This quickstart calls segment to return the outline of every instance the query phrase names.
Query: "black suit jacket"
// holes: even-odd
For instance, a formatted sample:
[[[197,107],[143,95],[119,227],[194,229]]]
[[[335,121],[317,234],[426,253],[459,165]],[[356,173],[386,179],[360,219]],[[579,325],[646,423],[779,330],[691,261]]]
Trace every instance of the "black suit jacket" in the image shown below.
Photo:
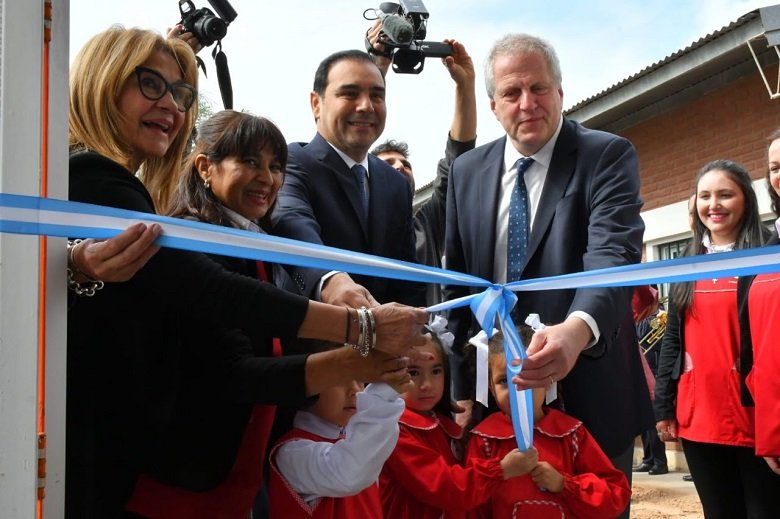
[[[553,154],[529,239],[528,255],[521,279],[536,278],[640,262],[644,226],[639,214],[641,206],[637,157],[632,145],[626,140],[604,132],[589,130],[572,121],[564,120]],[[573,369],[561,383],[566,411],[584,422],[608,455],[615,456],[625,451],[635,436],[652,425],[652,414],[630,310],[632,288],[591,288],[518,293],[518,315],[523,317],[532,312],[539,314],[544,323],[560,323],[574,310],[584,311],[595,319],[601,333],[599,343],[584,352]],[[494,249],[500,182],[504,169],[504,148],[506,141],[504,137],[456,158],[451,170],[447,205],[446,264],[448,268],[493,280]],[[459,398],[469,396],[463,360],[457,355],[470,334],[478,330],[468,308],[452,310],[449,325],[456,337],[455,373]],[[447,300],[462,296],[479,289],[451,286],[444,291]]]
[[[310,143],[293,143],[289,145],[289,154],[284,184],[279,194],[278,207],[274,216],[274,234],[299,240],[416,263],[414,233],[412,219],[412,192],[407,180],[399,173],[383,161],[369,154],[369,213],[367,221],[362,217],[362,204],[357,180],[346,164],[321,135],[317,134]],[[367,288],[380,303],[395,301],[415,306],[423,306],[425,301],[425,287],[420,284],[356,275],[353,279]],[[322,276],[329,271],[321,269],[290,267],[289,272],[303,294],[312,297]]]

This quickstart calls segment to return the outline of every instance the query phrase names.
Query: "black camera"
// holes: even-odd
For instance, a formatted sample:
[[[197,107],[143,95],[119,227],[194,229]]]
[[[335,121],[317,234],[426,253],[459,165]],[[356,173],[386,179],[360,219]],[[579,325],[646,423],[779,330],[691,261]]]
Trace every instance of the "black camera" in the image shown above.
[[[429,17],[429,13],[421,0],[399,0],[400,3],[388,2],[381,3],[376,15],[383,20],[386,46],[393,48],[392,55],[392,69],[397,73],[409,73],[418,74],[423,71],[425,57],[444,57],[452,55],[452,47],[447,43],[428,41],[423,41],[427,34],[427,21]],[[401,22],[390,18],[397,14],[405,21]]]
[[[184,26],[185,30],[196,36],[203,48],[212,45],[215,41],[219,41],[226,35],[228,26],[238,15],[227,0],[208,0],[219,16],[206,7],[196,9],[192,0],[179,0],[179,7],[182,18],[180,23]]]

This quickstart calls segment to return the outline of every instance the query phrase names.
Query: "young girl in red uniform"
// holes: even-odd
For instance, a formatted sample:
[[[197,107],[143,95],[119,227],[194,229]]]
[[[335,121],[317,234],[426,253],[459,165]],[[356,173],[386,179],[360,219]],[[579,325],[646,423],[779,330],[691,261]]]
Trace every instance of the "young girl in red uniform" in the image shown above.
[[[452,344],[452,334],[446,331],[446,321],[438,316],[429,327],[432,332],[426,345],[417,349],[434,354],[433,360],[412,363],[408,369],[415,387],[402,395],[406,403],[406,409],[400,419],[400,433],[396,447],[385,464],[380,476],[380,487],[383,511],[387,519],[465,518],[467,511],[486,501],[505,479],[519,475],[523,470],[523,456],[515,449],[508,452],[504,457],[487,460],[474,460],[465,466],[460,466],[462,429],[449,417],[451,412],[450,387],[448,360],[445,352]]]
[[[581,422],[557,410],[543,407],[546,389],[537,387],[534,391],[534,446],[524,454],[538,459],[525,476],[512,479],[500,484],[489,501],[469,514],[469,518],[506,518],[543,519],[552,518],[603,519],[617,517],[626,507],[630,499],[631,492],[624,474],[616,469]],[[516,443],[510,415],[509,388],[507,381],[503,337],[498,331],[489,342],[489,389],[501,411],[490,415],[472,430],[466,456],[467,462],[495,460],[515,448]],[[528,345],[532,333],[530,328],[523,326],[520,331],[523,341]]]

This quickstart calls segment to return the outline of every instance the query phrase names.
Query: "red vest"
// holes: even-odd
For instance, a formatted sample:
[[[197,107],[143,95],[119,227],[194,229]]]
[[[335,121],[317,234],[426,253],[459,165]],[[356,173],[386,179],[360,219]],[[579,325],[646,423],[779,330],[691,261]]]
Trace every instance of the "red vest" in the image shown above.
[[[356,495],[336,498],[330,497],[324,497],[317,499],[310,507],[288,483],[277,467],[275,461],[276,450],[282,445],[296,439],[306,439],[318,442],[326,442],[335,443],[336,440],[321,437],[303,430],[294,428],[280,439],[271,451],[270,458],[269,492],[270,500],[269,510],[271,518],[298,519],[379,519],[383,518],[377,483],[373,484]]]

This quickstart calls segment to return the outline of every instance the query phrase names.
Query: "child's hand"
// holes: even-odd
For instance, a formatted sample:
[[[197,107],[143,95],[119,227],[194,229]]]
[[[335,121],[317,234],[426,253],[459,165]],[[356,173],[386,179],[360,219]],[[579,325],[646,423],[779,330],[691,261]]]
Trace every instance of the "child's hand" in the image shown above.
[[[538,462],[538,451],[532,447],[523,452],[515,449],[508,453],[501,461],[501,465],[504,475],[504,479],[508,479],[514,477],[521,476],[531,472],[533,468],[537,466]]]
[[[537,464],[531,472],[531,478],[536,484],[554,493],[558,493],[562,491],[564,487],[564,476],[547,462],[543,461]]]

